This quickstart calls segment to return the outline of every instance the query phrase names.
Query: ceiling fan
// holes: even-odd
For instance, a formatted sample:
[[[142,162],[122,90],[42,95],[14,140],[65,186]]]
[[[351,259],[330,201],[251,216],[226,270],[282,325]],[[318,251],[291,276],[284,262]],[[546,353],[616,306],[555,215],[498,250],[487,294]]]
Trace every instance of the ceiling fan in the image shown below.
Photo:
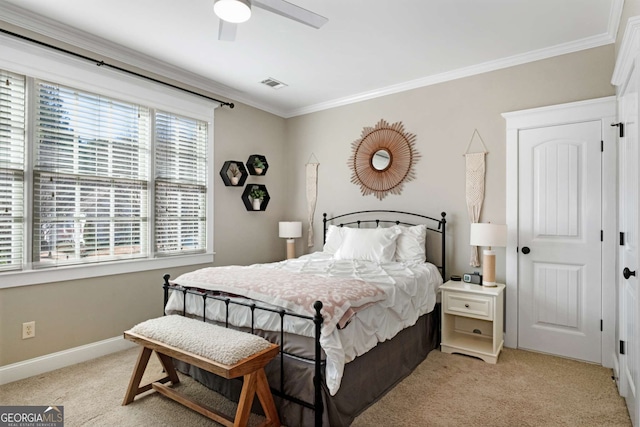
[[[237,29],[237,24],[247,21],[251,15],[251,7],[255,6],[271,12],[317,29],[329,21],[327,18],[283,0],[215,0],[214,7],[214,12],[220,19],[218,39],[225,41],[234,41]]]

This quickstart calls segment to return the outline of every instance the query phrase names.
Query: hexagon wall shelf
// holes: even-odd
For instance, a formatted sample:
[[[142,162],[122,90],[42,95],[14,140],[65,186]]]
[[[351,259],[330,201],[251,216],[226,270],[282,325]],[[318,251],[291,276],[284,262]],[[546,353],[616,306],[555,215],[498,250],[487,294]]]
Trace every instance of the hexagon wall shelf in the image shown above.
[[[243,192],[242,197],[243,202],[245,206],[248,211],[265,211],[270,199],[269,194],[265,185],[259,184],[247,184]],[[264,191],[266,194],[263,200],[260,205],[260,209],[254,209],[253,204],[253,200],[250,196],[251,191],[255,188],[258,188]]]
[[[242,161],[230,160],[224,163],[220,171],[220,175],[226,187],[227,186],[242,187],[244,184],[249,174],[244,165]],[[232,176],[230,169],[233,164],[235,164],[240,174],[238,181],[234,184],[235,181]]]
[[[259,176],[266,175],[269,166],[265,156],[257,154],[253,154],[249,156],[246,165],[247,169],[250,175],[257,175]],[[260,160],[264,166],[260,171],[255,165],[256,160]]]

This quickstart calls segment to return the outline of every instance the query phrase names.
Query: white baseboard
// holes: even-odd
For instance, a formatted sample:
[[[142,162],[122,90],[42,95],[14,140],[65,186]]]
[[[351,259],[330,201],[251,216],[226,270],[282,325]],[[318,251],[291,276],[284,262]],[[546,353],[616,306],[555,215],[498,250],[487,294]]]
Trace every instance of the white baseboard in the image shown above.
[[[79,363],[116,352],[134,347],[135,344],[120,337],[116,337],[86,345],[77,347],[24,361],[0,367],[0,385],[12,382]]]

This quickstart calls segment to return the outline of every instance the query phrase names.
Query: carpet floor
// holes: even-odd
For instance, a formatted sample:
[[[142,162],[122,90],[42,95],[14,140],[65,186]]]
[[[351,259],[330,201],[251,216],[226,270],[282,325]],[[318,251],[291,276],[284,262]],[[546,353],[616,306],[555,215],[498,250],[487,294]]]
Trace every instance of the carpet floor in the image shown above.
[[[618,394],[611,370],[600,366],[521,350],[504,349],[496,365],[491,365],[474,358],[432,351],[424,362],[408,377],[358,417],[352,425],[356,427],[383,426],[591,426],[632,426],[623,400]],[[154,392],[145,393],[128,406],[120,406],[139,350],[131,349],[58,370],[0,386],[0,405],[39,405],[64,406],[65,427],[86,426],[210,426],[216,423]],[[212,392],[187,376],[181,375],[180,389],[197,400],[231,415],[235,413],[235,404]],[[149,378],[156,378],[162,370],[154,355],[145,375]],[[264,418],[252,413],[249,426],[255,426],[262,422]]]

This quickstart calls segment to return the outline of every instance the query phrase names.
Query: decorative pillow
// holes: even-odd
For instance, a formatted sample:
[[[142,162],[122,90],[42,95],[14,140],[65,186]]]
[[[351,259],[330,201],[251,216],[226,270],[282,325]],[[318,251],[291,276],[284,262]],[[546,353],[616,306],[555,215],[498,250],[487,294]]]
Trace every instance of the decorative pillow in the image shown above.
[[[401,232],[399,228],[390,227],[388,228],[363,229],[355,228],[344,228],[342,244],[332,257],[335,259],[348,259],[370,261],[381,263],[393,261],[396,248],[396,240]]]
[[[423,224],[409,227],[396,225],[391,228],[398,228],[401,232],[397,239],[396,243],[395,260],[399,262],[416,262],[420,263],[426,261],[426,238],[427,226]]]
[[[335,253],[341,245],[343,240],[343,232],[345,228],[334,225],[328,225],[327,232],[325,238],[325,243],[323,247],[323,252],[331,254]]]

